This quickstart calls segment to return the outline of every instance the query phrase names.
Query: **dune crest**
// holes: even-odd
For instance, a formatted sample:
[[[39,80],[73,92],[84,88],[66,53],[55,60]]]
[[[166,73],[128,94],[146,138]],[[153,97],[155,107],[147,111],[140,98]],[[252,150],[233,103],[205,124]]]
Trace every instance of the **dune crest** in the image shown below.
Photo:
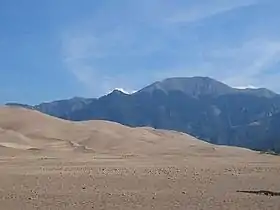
[[[43,114],[37,111],[27,109],[4,106],[0,108],[0,146],[16,149],[27,150],[64,151],[71,151],[118,154],[133,154],[156,155],[198,155],[202,154],[209,155],[218,155],[225,152],[229,154],[235,154],[237,150],[241,154],[254,153],[248,150],[233,148],[215,146],[194,138],[189,135],[172,131],[158,130],[146,127],[138,128],[131,128],[117,123],[104,121],[94,121],[74,122],[63,120]]]

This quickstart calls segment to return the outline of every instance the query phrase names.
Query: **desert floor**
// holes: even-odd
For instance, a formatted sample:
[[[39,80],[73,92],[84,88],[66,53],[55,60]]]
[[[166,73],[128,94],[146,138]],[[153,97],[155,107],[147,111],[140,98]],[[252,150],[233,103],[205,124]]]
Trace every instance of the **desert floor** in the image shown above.
[[[279,175],[280,171],[279,158],[268,156],[253,157],[246,160],[238,158],[208,157],[140,157],[111,157],[107,155],[94,156],[90,154],[80,155],[74,159],[73,154],[56,155],[59,157],[48,157],[36,154],[19,157],[0,157],[0,209],[7,210],[20,209],[24,210],[39,209],[104,209],[108,210],[155,209],[161,210],[168,209],[258,209],[280,209],[280,197],[252,194],[237,192],[239,190],[265,190],[276,191],[280,189]]]
[[[114,123],[97,121],[74,123],[50,117],[34,111],[5,107],[1,107],[0,112],[0,210],[31,210],[35,209],[46,210],[73,210],[91,209],[122,210],[150,209],[165,210],[179,209],[183,210],[202,209],[254,209],[280,209],[280,197],[277,193],[280,189],[280,157],[263,154],[239,148],[216,146],[203,142],[185,134],[175,132],[156,130],[149,128],[130,128]],[[276,192],[275,196],[242,192],[238,191],[269,191]]]

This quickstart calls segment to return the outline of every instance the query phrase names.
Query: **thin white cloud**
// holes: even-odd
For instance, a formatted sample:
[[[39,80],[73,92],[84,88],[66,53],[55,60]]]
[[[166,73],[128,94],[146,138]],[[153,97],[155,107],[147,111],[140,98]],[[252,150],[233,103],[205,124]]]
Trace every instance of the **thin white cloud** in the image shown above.
[[[79,81],[89,86],[91,86],[92,82],[92,73],[93,75],[92,67],[85,64],[84,60],[85,60],[89,57],[91,46],[91,39],[82,37],[77,38],[63,37],[62,49],[63,57],[63,61],[66,66],[67,70],[69,70],[77,79]]]
[[[71,72],[76,79],[85,87],[87,91],[87,95],[96,96],[100,96],[103,94],[108,93],[115,89],[117,89],[123,92],[129,94],[134,92],[132,91],[128,91],[130,87],[122,88],[115,88],[129,83],[125,80],[123,75],[116,73],[116,70],[112,69],[108,71],[97,64],[100,59],[105,59],[105,62],[110,62],[109,57],[116,56],[115,52],[110,47],[111,43],[105,43],[100,40],[94,36],[86,34],[87,35],[71,36],[64,36],[62,45],[63,61],[67,70]]]
[[[200,5],[191,6],[188,8],[182,11],[177,12],[171,16],[167,18],[166,19],[167,22],[174,23],[187,23],[194,22],[207,18],[220,14],[234,10],[240,8],[253,5],[257,3],[257,1],[255,0],[244,0],[240,1],[240,0],[231,1],[223,0],[224,1],[219,0],[215,0],[210,2],[205,2],[198,4]]]
[[[249,84],[256,86],[263,86],[264,81],[263,80],[264,77],[268,72],[276,63],[280,61],[280,41],[254,40],[248,42],[244,44],[239,48],[226,50],[221,51],[221,59],[231,60],[231,62],[227,62],[228,68],[227,72],[223,80],[229,84],[235,86],[245,86]],[[226,69],[226,66],[223,67]]]
[[[280,93],[280,88],[279,84],[280,78],[280,73],[269,73],[277,63],[280,63],[280,41],[264,40],[257,39],[248,41],[234,48],[229,48],[229,47],[217,49],[209,49],[205,48],[204,57],[205,60],[199,60],[195,63],[190,64],[186,63],[178,64],[180,65],[173,68],[165,69],[157,73],[157,81],[168,77],[179,76],[183,77],[186,76],[207,76],[215,78],[233,87],[244,88],[267,87]]]
[[[253,0],[240,1],[230,1],[214,0],[205,4],[177,7],[167,10],[168,4],[161,5],[159,0],[157,5],[153,4],[153,8],[159,10],[138,11],[133,6],[125,9],[132,9],[129,14],[132,20],[128,20],[125,15],[114,23],[115,15],[101,15],[108,14],[104,10],[100,16],[95,17],[93,23],[78,29],[67,31],[67,36],[63,37],[63,46],[64,62],[67,68],[90,92],[96,95],[107,93],[118,87],[123,87],[124,91],[128,89],[139,89],[140,79],[144,85],[153,82],[151,78],[158,80],[175,76],[211,76],[236,87],[246,87],[250,85],[260,87],[267,83],[269,88],[273,86],[264,80],[262,75],[279,61],[280,41],[274,41],[264,37],[257,40],[252,33],[251,40],[242,43],[237,36],[234,44],[222,43],[201,46],[201,51],[195,47],[196,43],[192,43],[184,37],[189,31],[183,31],[175,24],[166,24],[166,20],[172,23],[191,23],[241,8],[256,4],[258,2]],[[197,56],[196,60],[182,59],[186,53],[203,54],[201,57]],[[170,65],[163,67],[159,65],[150,66],[150,64],[165,62],[165,59],[170,59]],[[149,1],[145,1],[143,8],[148,8]],[[121,75],[123,68],[127,71]],[[161,8],[165,12],[158,12]],[[143,73],[138,69],[144,69]],[[155,60],[149,63],[151,59]]]

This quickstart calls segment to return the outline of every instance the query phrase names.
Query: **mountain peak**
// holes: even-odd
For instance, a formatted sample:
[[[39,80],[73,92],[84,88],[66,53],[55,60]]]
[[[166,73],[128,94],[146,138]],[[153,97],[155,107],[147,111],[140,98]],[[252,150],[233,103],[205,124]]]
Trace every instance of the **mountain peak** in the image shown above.
[[[114,89],[106,95],[117,94],[121,94],[130,95],[136,92],[134,91],[128,91],[122,88],[116,88]]]
[[[117,88],[113,90],[112,91],[105,95],[100,97],[101,98],[109,96],[116,96],[114,95],[119,96],[125,96],[130,94],[124,91],[122,91],[122,89]]]
[[[139,91],[140,92],[147,92],[151,93],[157,90],[160,90],[166,93],[168,93],[172,91],[179,91],[185,93],[185,94],[193,97],[197,97],[209,95],[214,96],[221,95],[233,92],[235,90],[234,89],[214,79],[207,77],[175,77],[173,78],[168,78],[162,81],[155,82],[155,83]]]

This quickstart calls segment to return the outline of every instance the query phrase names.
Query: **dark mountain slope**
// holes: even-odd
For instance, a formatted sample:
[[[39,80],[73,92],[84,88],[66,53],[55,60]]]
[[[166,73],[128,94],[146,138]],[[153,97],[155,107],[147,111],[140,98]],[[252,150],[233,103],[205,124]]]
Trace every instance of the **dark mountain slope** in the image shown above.
[[[55,101],[50,103],[43,103],[33,107],[36,109],[44,113],[46,113],[50,115],[62,118],[67,118],[68,115],[69,119],[71,118],[71,113],[84,108],[85,107],[89,104],[97,100],[95,99],[88,99],[77,97],[74,98],[66,100]]]
[[[242,147],[248,147],[254,149],[266,151],[270,150],[275,152],[280,153],[280,113],[267,117],[249,124],[245,126],[239,126],[234,128],[231,137],[231,142],[228,143],[228,145],[236,145]]]

